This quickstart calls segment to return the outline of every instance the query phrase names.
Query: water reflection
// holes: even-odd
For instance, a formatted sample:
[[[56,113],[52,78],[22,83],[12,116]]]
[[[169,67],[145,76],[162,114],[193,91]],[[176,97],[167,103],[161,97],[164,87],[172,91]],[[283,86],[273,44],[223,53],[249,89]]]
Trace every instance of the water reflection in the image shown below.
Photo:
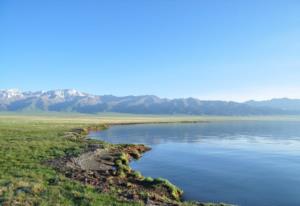
[[[149,145],[153,145],[169,143],[183,143],[210,142],[214,144],[219,143],[217,144],[229,142],[231,144],[235,143],[239,145],[242,143],[265,144],[274,144],[298,146],[300,134],[299,122],[262,122],[247,121],[245,122],[229,122],[209,123],[187,124],[158,124],[140,125],[114,126],[107,131],[91,133],[90,136],[114,143],[141,143]]]
[[[150,152],[146,153],[142,159],[131,164],[133,168],[141,171],[146,176],[162,177],[167,178],[185,190],[185,199],[193,199],[205,201],[219,201],[239,204],[245,206],[260,205],[258,206],[281,205],[295,206],[300,204],[300,122],[255,122],[247,121],[245,122],[227,122],[192,124],[162,124],[115,126],[106,131],[91,134],[92,137],[115,143],[141,143],[149,145],[153,148]]]

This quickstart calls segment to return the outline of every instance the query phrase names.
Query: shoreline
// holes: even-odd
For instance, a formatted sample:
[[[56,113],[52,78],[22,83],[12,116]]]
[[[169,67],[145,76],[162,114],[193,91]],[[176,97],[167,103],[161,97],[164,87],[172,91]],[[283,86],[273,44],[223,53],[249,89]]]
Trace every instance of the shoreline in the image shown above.
[[[184,121],[169,121],[163,122],[164,121],[143,122],[131,122],[125,123],[127,122],[123,123],[110,123],[106,125],[109,126],[117,126],[121,125],[119,126],[126,125],[135,125],[152,124],[187,124],[191,123],[189,124],[205,123],[209,123],[212,121],[198,120],[194,120],[190,121],[186,120]]]
[[[105,130],[112,126],[121,125],[151,124],[172,123],[209,123],[202,121],[184,121],[182,122],[160,122],[120,123],[93,125],[83,128],[75,128],[70,131],[65,133],[63,137],[73,141],[81,141],[81,144],[85,145],[85,149],[78,154],[69,155],[44,162],[63,174],[67,177],[85,184],[91,185],[97,188],[100,192],[109,193],[115,193],[120,199],[131,202],[138,202],[145,205],[176,205],[180,206],[187,205],[192,206],[196,205],[201,206],[224,206],[229,204],[219,203],[207,203],[186,201],[182,199],[183,191],[165,179],[161,178],[154,179],[150,177],[145,177],[138,171],[133,170],[129,164],[132,160],[141,158],[143,154],[152,148],[139,144],[114,144],[103,141],[88,138],[88,134],[93,131],[97,132]]]

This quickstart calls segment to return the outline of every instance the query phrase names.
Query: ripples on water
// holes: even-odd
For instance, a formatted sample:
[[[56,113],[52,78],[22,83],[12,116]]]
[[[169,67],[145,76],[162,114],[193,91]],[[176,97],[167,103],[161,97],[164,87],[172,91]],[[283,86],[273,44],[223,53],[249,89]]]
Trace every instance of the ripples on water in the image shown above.
[[[115,126],[106,131],[89,134],[93,137],[114,143],[143,143],[151,146],[152,150],[144,155],[142,159],[131,164],[133,168],[142,172],[146,176],[163,177],[168,179],[185,190],[185,199],[206,201],[235,203],[244,206],[283,206],[300,206],[300,122],[269,122],[261,121],[255,122],[245,121],[243,122],[230,122],[187,124],[160,124],[138,125]]]

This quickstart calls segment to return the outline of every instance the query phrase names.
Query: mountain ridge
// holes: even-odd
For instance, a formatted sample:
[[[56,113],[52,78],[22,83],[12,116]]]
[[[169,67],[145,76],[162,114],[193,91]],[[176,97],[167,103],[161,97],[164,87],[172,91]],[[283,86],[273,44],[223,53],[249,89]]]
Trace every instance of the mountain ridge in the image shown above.
[[[144,95],[136,96],[132,95],[120,97],[111,95],[96,95],[90,94],[73,89],[61,89],[45,91],[28,91],[24,92],[17,89],[8,89],[4,90],[0,90],[0,111],[45,111],[68,112],[93,113],[106,112],[114,112],[140,114],[178,114],[201,115],[270,115],[293,114],[300,114],[300,100],[296,99],[280,98],[262,101],[255,101],[253,100],[241,103],[232,101],[210,100],[202,100],[195,98],[177,98],[175,99],[163,98],[153,95]]]

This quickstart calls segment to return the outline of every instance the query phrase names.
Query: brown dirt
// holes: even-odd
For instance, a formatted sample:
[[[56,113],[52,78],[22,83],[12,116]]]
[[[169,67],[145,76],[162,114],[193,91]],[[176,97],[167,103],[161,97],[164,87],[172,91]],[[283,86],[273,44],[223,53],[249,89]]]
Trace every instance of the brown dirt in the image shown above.
[[[173,197],[169,188],[163,184],[152,182],[146,182],[142,176],[136,176],[134,171],[127,165],[130,160],[139,158],[142,154],[151,149],[143,145],[121,145],[111,146],[107,149],[100,145],[94,144],[93,145],[89,145],[85,152],[76,157],[72,156],[66,156],[48,161],[47,164],[50,165],[60,172],[64,173],[66,177],[79,181],[85,184],[89,184],[94,186],[101,192],[117,193],[120,198],[125,200],[142,202],[148,205],[177,205],[177,199]],[[122,166],[122,174],[119,173],[120,170],[119,165],[116,164],[117,160],[122,161],[125,168],[125,171]],[[124,156],[126,157],[124,163]]]

